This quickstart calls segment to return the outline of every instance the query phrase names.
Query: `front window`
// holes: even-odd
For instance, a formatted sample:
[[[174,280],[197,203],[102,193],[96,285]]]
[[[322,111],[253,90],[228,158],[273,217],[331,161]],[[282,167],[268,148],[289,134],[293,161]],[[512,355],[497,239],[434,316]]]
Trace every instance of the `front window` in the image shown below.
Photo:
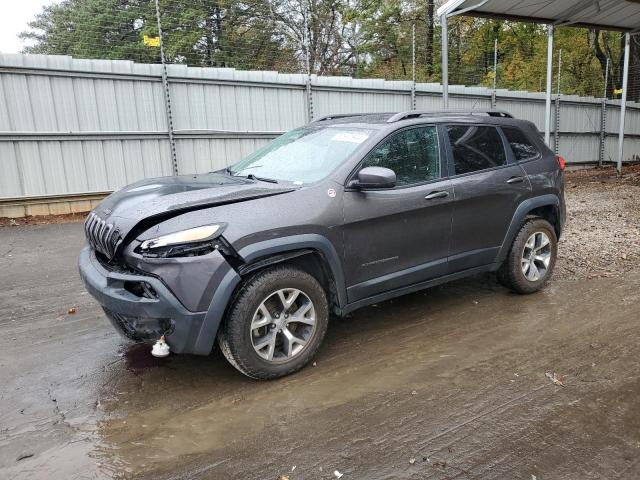
[[[230,175],[241,176],[251,176],[282,181],[289,181],[298,184],[313,183],[326,177],[349,157],[357,147],[365,141],[372,134],[372,130],[356,128],[307,126],[284,134],[252,154],[229,169]]]
[[[438,139],[436,127],[431,126],[407,129],[393,135],[374,149],[363,162],[362,168],[369,167],[383,167],[393,170],[397,177],[396,186],[406,186],[428,182],[440,178],[440,165]]]

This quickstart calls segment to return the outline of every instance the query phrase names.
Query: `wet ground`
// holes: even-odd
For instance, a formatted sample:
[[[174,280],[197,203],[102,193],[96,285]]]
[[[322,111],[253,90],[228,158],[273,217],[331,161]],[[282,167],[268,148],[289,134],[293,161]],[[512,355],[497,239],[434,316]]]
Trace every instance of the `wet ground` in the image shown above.
[[[510,294],[485,275],[363,309],[347,319],[334,321],[315,364],[293,376],[273,382],[252,382],[231,368],[216,351],[210,358],[177,356],[161,361],[118,337],[81,285],[74,262],[83,241],[80,223],[0,227],[0,478],[33,479],[59,478],[336,479],[336,470],[346,479],[640,479],[640,267],[634,247],[638,227],[637,186],[578,181],[568,194],[573,216],[555,281],[543,292],[525,297]],[[635,197],[592,228],[585,202],[605,198],[597,208],[606,212],[620,198]],[[578,240],[586,235],[611,254],[611,261],[601,264],[590,242],[583,250]],[[612,245],[610,238],[626,240]]]

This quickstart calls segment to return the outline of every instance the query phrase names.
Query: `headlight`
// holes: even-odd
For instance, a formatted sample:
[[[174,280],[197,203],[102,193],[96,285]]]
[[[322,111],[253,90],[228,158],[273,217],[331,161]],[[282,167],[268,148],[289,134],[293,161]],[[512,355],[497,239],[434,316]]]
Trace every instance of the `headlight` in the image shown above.
[[[187,254],[191,253],[200,255],[207,252],[202,251],[203,249],[210,251],[215,248],[214,241],[221,227],[220,225],[207,225],[169,234],[142,242],[139,248],[140,252],[147,255],[157,257],[162,257],[175,256],[181,253]]]

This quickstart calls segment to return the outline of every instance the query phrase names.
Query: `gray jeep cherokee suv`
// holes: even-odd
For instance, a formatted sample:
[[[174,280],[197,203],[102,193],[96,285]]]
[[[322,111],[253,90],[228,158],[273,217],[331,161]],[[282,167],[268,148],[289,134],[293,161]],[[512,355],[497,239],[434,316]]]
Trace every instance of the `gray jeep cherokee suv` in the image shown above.
[[[275,378],[297,371],[313,358],[324,338],[330,314],[343,315],[364,306],[480,272],[496,272],[500,283],[521,294],[541,290],[552,274],[565,215],[563,176],[564,160],[547,149],[534,125],[501,112],[441,113],[414,111],[396,114],[357,114],[326,117],[280,137],[225,171],[139,181],[109,196],[87,217],[85,228],[88,245],[81,252],[78,267],[87,289],[98,301],[115,327],[132,340],[152,342],[164,335],[173,352],[209,355],[216,340],[227,359],[241,372],[253,378]]]

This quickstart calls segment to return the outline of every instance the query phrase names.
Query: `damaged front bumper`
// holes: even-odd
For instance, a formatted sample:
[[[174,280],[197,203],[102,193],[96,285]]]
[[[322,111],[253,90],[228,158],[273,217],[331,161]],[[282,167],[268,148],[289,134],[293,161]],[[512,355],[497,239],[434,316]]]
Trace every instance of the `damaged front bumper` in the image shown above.
[[[115,327],[125,336],[136,341],[151,342],[156,340],[164,334],[174,353],[191,353],[206,354],[210,352],[220,319],[213,319],[216,323],[213,338],[203,341],[199,338],[207,317],[207,311],[192,312],[187,309],[160,279],[152,276],[107,269],[96,256],[95,252],[89,247],[85,247],[81,252],[79,260],[79,271],[87,291],[98,301]],[[212,320],[210,315],[208,321]]]

